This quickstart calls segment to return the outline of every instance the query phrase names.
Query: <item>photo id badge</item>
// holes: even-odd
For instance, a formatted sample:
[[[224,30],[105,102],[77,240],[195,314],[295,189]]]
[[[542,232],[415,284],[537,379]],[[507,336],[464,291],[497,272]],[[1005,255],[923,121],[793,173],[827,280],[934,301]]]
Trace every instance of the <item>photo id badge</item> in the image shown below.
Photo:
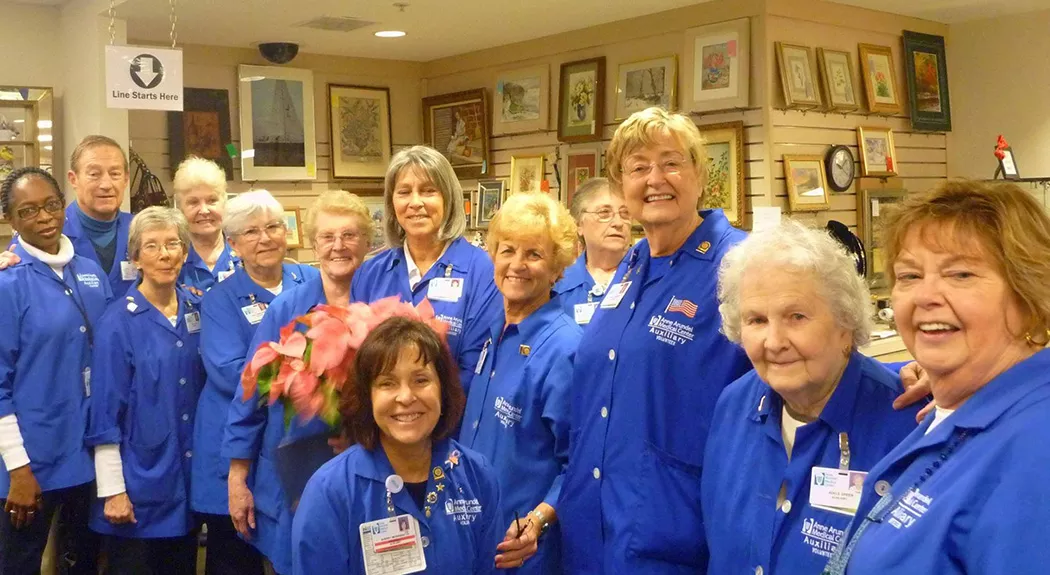
[[[625,281],[610,286],[605,296],[600,305],[601,309],[612,309],[617,307],[626,294],[632,282],[630,281]]]
[[[260,323],[264,316],[267,306],[260,302],[242,307],[241,310],[247,321],[252,325],[256,325]]]
[[[138,279],[138,272],[134,266],[131,261],[121,261],[120,265],[122,280],[125,281],[132,281]]]
[[[463,291],[464,278],[435,278],[430,280],[428,287],[428,292],[427,296],[430,300],[450,302],[458,302],[462,295]]]
[[[859,505],[863,491],[863,486],[867,473],[860,471],[855,471],[822,467],[812,467],[811,474],[810,505],[814,507],[847,515],[854,515]]]
[[[200,312],[193,312],[185,314],[185,318],[187,329],[189,333],[198,333],[200,330]]]
[[[574,316],[575,322],[579,325],[585,325],[590,322],[598,306],[597,301],[592,303],[587,303],[575,304],[574,309]]]
[[[417,521],[410,515],[406,514],[361,524],[359,528],[365,575],[404,575],[426,571],[426,561]]]
[[[235,270],[231,270],[227,271],[220,271],[218,274],[217,281],[221,283],[222,282],[235,273]]]

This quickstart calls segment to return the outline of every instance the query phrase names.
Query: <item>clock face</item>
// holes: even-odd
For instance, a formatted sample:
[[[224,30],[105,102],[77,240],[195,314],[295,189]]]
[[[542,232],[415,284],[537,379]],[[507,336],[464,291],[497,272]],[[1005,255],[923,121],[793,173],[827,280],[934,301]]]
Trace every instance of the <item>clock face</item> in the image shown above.
[[[847,148],[841,148],[836,150],[831,159],[830,173],[829,175],[836,188],[840,190],[844,190],[849,187],[855,176],[855,163],[851,153]]]

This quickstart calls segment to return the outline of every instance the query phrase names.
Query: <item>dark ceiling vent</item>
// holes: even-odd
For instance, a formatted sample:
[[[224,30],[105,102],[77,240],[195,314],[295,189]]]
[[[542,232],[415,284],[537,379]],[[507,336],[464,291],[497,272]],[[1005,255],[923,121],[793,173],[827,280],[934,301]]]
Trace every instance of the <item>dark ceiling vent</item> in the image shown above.
[[[309,21],[298,24],[297,27],[301,27],[328,31],[341,32],[348,32],[375,24],[374,22],[348,17],[334,17],[324,16]]]

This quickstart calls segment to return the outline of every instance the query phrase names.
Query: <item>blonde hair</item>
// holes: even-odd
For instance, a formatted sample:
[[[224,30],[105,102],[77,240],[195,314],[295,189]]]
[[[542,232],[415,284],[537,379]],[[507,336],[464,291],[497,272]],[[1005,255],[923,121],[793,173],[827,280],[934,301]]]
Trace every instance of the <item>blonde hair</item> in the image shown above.
[[[316,221],[320,213],[340,215],[350,215],[357,216],[359,220],[360,231],[370,244],[374,235],[374,227],[369,210],[362,200],[354,194],[343,190],[330,190],[321,193],[308,208],[303,224],[307,237],[314,238],[316,231]]]
[[[227,199],[227,185],[225,172],[216,162],[198,157],[192,156],[181,162],[173,178],[173,188],[176,195],[180,198],[186,193],[200,186],[204,186],[218,193],[220,203],[225,203]]]
[[[405,242],[406,233],[397,220],[393,204],[393,193],[401,174],[406,170],[419,168],[441,193],[444,206],[444,220],[439,228],[438,241],[445,242],[456,239],[465,233],[467,224],[464,209],[462,188],[453,168],[446,157],[436,150],[427,146],[417,145],[403,150],[394,155],[387,170],[384,182],[384,217],[383,228],[385,241],[389,247],[401,246]]]
[[[653,145],[658,137],[668,135],[676,140],[683,152],[688,155],[699,174],[703,177],[706,157],[704,140],[694,122],[687,116],[681,114],[669,112],[659,107],[651,107],[634,113],[617,128],[606,154],[608,178],[617,184],[622,184],[623,167],[622,163],[626,156],[637,149]]]
[[[896,278],[891,269],[911,232],[918,232],[920,240],[928,246],[969,245],[984,251],[997,267],[1020,305],[1024,319],[1024,335],[1031,335],[1034,343],[1046,345],[1050,319],[1050,220],[1043,208],[1028,194],[1015,184],[1005,183],[992,184],[966,180],[944,182],[928,194],[909,196],[898,209],[891,209],[884,222],[883,237],[890,286],[894,286]]]
[[[128,250],[131,261],[138,261],[140,256],[142,235],[149,231],[157,229],[174,228],[177,232],[183,248],[183,255],[187,255],[191,242],[188,223],[184,215],[176,209],[162,206],[153,206],[144,209],[134,216],[130,224],[129,231]]]
[[[577,231],[576,223],[565,206],[545,194],[539,193],[518,193],[509,197],[490,222],[486,242],[489,255],[494,259],[500,241],[509,238],[518,238],[534,235],[550,239],[555,247],[552,258],[555,277],[560,278],[563,272],[576,259],[575,246]]]

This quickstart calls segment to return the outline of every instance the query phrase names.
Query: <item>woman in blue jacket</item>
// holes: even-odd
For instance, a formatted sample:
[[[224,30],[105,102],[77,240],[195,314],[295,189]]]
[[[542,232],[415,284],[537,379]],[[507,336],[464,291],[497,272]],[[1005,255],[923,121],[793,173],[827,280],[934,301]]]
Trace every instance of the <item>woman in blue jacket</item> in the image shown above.
[[[203,298],[201,321],[201,352],[208,377],[198,403],[194,436],[196,447],[192,465],[191,499],[192,508],[208,526],[207,543],[207,574],[249,575],[263,572],[259,552],[239,538],[230,517],[228,493],[229,460],[221,455],[221,440],[232,400],[237,395],[250,343],[269,306],[280,293],[319,277],[316,268],[298,264],[285,264],[287,237],[281,204],[266,191],[258,190],[239,195],[227,204],[223,230],[231,246],[241,257],[241,264],[235,273],[216,284]]]
[[[91,389],[90,372],[91,350],[99,319],[112,295],[109,281],[100,267],[88,258],[74,255],[72,242],[63,234],[64,204],[60,186],[47,171],[30,167],[13,171],[0,186],[0,208],[19,236],[13,250],[21,262],[0,275],[0,454],[6,473],[0,471],[0,497],[5,515],[0,520],[0,573],[38,573],[54,513],[60,513],[62,526],[69,531],[58,538],[59,556],[70,561],[70,574],[97,574],[98,539],[87,530],[87,520],[94,497],[94,471],[89,450],[84,444],[85,417]]]
[[[576,190],[571,203],[570,210],[578,228],[579,237],[584,249],[575,262],[565,270],[564,277],[555,284],[553,292],[567,315],[580,325],[585,325],[589,322],[631,243],[631,218],[626,207],[622,193],[610,186],[607,178],[592,178],[580,185]]]
[[[319,469],[309,481],[295,516],[293,534],[295,575],[333,574],[356,575],[366,574],[366,564],[385,560],[376,551],[395,554],[406,570],[399,572],[469,575],[496,574],[493,558],[504,531],[499,484],[495,472],[482,456],[450,439],[463,412],[464,395],[457,381],[457,367],[445,343],[428,325],[406,318],[390,318],[375,328],[366,338],[355,356],[351,379],[340,403],[344,429],[355,445]]]
[[[202,294],[234,273],[239,262],[232,244],[228,243],[223,231],[224,215],[226,211],[227,194],[226,175],[221,167],[213,161],[196,157],[190,157],[182,162],[173,176],[173,187],[176,206],[188,220],[191,241],[186,262],[180,275],[180,286],[192,288]]]
[[[493,282],[493,264],[485,252],[471,245],[462,235],[466,228],[462,191],[457,177],[449,161],[433,148],[415,146],[395,154],[385,176],[383,233],[389,248],[364,264],[352,283],[353,300],[369,303],[390,296],[400,296],[403,301],[419,304],[424,298],[429,300],[439,318],[449,323],[448,343],[460,369],[460,380],[465,391],[469,393],[471,378],[490,326],[497,319],[500,309],[499,297]]]
[[[256,395],[246,398],[238,390],[230,405],[221,456],[230,460],[228,483],[230,514],[236,529],[269,559],[278,574],[286,575],[292,572],[292,521],[294,513],[279,479],[276,464],[278,447],[293,441],[333,432],[319,417],[305,422],[294,419],[286,429],[282,403],[266,406]],[[323,192],[307,212],[304,228],[313,241],[320,265],[320,276],[280,294],[270,305],[246,351],[249,359],[263,342],[280,341],[280,330],[294,319],[305,314],[318,304],[348,307],[351,301],[350,283],[371,245],[372,224],[368,209],[360,199],[345,191]]]
[[[138,284],[109,306],[99,322],[92,366],[92,394],[86,443],[94,448],[98,500],[95,504],[90,525],[94,531],[106,535],[110,574],[171,573],[194,574],[196,559],[195,525],[189,502],[194,416],[204,377],[199,348],[200,308],[196,298],[176,285],[186,254],[188,227],[182,214],[170,208],[150,207],[136,215],[129,230],[129,254],[141,277]]]
[[[859,510],[828,565],[826,573],[897,575],[917,573],[998,575],[1043,572],[1050,561],[1050,485],[1042,478],[1050,465],[1050,301],[1050,220],[1041,206],[1017,185],[953,180],[924,196],[912,196],[885,224],[884,247],[896,321],[904,343],[928,376],[936,411],[872,469],[865,482]]]
[[[502,519],[507,538],[495,560],[497,568],[521,567],[517,572],[553,575],[561,573],[560,532],[557,526],[556,505],[568,456],[569,430],[569,397],[573,359],[583,330],[561,311],[560,303],[551,299],[551,288],[573,257],[576,229],[568,210],[544,194],[517,194],[508,199],[490,224],[486,245],[494,261],[496,285],[503,297],[504,316],[492,325],[477,366],[459,441],[483,455],[496,467],[503,493],[504,511]]]
[[[897,375],[856,350],[867,342],[872,328],[870,294],[864,279],[856,273],[853,259],[826,233],[789,220],[778,227],[749,236],[725,255],[719,274],[719,307],[724,334],[744,349],[755,368],[726,388],[715,407],[703,462],[701,498],[711,574],[752,573],[810,575],[820,572],[855,512],[866,472],[914,429],[918,404],[898,412],[891,404],[903,389]]]

